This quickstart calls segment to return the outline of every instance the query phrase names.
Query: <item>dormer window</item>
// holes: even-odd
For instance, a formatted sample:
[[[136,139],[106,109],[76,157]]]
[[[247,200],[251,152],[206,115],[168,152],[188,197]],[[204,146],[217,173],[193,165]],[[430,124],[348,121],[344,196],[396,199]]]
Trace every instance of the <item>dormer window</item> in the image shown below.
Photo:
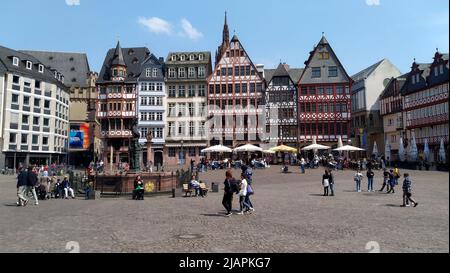
[[[64,83],[64,76],[61,75],[61,82]]]
[[[18,67],[19,65],[19,58],[15,57],[13,57],[13,65]]]
[[[444,66],[442,63],[439,67],[440,72],[439,70],[440,74],[444,74]]]
[[[41,63],[40,65],[39,63],[38,68],[39,73],[44,73],[44,67]]]
[[[148,68],[146,70],[146,76],[147,78],[151,77],[151,70],[152,69]]]
[[[189,61],[194,61],[195,59],[195,57],[192,53],[189,58],[191,60]]]
[[[157,77],[158,73],[158,69],[157,68],[153,68],[152,73],[152,77]]]
[[[134,58],[132,61],[133,64],[136,64],[140,61],[136,58]]]
[[[131,49],[128,51],[128,55],[131,55],[129,56],[134,55],[134,53],[135,53],[133,49]]]
[[[180,61],[185,61],[185,56],[183,55],[180,56]]]
[[[203,54],[199,54],[199,60],[202,61],[203,61],[204,57],[204,55]]]
[[[31,70],[32,70],[32,62],[28,61],[26,63],[26,69]]]
[[[171,57],[171,61],[176,61],[176,55],[172,55]]]

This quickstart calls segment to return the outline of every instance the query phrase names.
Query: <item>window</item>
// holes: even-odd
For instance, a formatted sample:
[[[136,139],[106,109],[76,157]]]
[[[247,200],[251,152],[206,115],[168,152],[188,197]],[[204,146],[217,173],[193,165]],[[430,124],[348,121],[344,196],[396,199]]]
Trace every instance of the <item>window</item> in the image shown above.
[[[439,70],[440,74],[444,74],[444,66],[442,63],[439,67]]]
[[[439,74],[439,72],[438,68],[439,70],[438,66],[435,66],[434,69],[434,75],[436,78]]]
[[[185,55],[180,55],[180,61],[185,61]]]
[[[206,88],[205,85],[199,85],[198,87],[199,91],[198,89],[198,95],[199,97],[203,97],[206,96],[206,90],[205,92]]]
[[[178,71],[178,77],[181,78],[185,78],[186,75],[184,74],[186,73],[185,68],[179,68]]]
[[[175,78],[175,68],[169,68],[169,78]]]
[[[200,124],[199,130],[199,134],[202,136],[206,135],[205,134],[205,123],[203,120]]]
[[[243,83],[242,86],[242,93],[247,93],[247,86],[248,88],[247,83]]]
[[[31,70],[32,68],[32,62],[28,61],[26,63],[26,69]]]
[[[184,103],[180,103],[178,109],[178,116],[186,116],[186,104]]]
[[[148,133],[148,128],[141,128],[140,132],[140,136],[143,140],[144,139],[147,137]]]
[[[45,100],[44,103],[44,108],[48,108],[46,109],[50,108],[50,101],[49,100]]]
[[[12,94],[12,103],[17,104],[18,104],[19,100],[19,95],[15,94]]]
[[[198,77],[200,78],[204,78],[205,76],[205,67],[202,66],[198,68]]]
[[[235,84],[235,93],[237,94],[241,92],[240,85],[241,84]]]
[[[49,125],[49,118],[44,118],[43,125],[46,127],[50,126]]]
[[[27,105],[27,107],[30,103],[30,97],[28,96],[24,96],[23,99],[23,105]]]
[[[175,135],[175,129],[174,122],[169,122],[168,125],[168,135],[169,137]]]
[[[191,61],[194,61],[195,59],[195,57],[192,53],[189,57],[190,62]]]
[[[13,65],[18,67],[19,65],[19,58],[15,57],[13,57]]]
[[[49,137],[45,136],[41,139],[43,139],[42,144],[43,145],[45,146],[49,144],[48,142],[48,138]]]
[[[168,156],[171,157],[176,157],[176,148],[172,147],[169,147],[168,152]]]
[[[39,142],[39,135],[32,135],[32,143],[33,145],[37,145]]]
[[[148,68],[146,70],[146,77],[151,77],[151,70],[152,69]]]
[[[21,143],[23,144],[27,144],[28,142],[28,135],[26,134],[22,134],[21,137]]]
[[[151,91],[155,91],[155,83],[149,83],[148,86],[148,90]]]
[[[180,85],[179,87],[178,85],[178,97],[186,97],[186,92],[185,87],[184,85]]]
[[[176,87],[174,86],[169,86],[169,97],[173,98],[176,97]]]
[[[321,68],[319,67],[313,67],[312,70],[312,78],[320,78],[321,76]]]
[[[40,64],[39,64],[38,68],[38,72],[40,73],[44,73],[44,66]]]
[[[33,117],[33,125],[39,125],[40,118],[38,117]]]
[[[192,103],[188,103],[189,116],[192,116],[190,117],[194,116],[194,104]]]
[[[10,133],[9,138],[9,143],[11,144],[15,144],[16,142],[16,138],[17,134],[15,133]]]
[[[203,61],[204,57],[204,55],[203,54],[199,54],[198,58],[199,58],[200,61]]]
[[[20,77],[18,76],[13,76],[13,84],[19,84],[20,82]]]
[[[221,68],[221,74],[222,76],[226,76],[227,74],[227,68]]]
[[[185,122],[179,122],[178,133],[179,135],[184,136],[185,134]]]
[[[188,97],[195,97],[195,85],[189,85],[188,88]]]
[[[171,57],[171,61],[176,61],[177,58],[176,55],[172,55]]]
[[[250,83],[250,92],[253,93],[255,92],[256,88],[255,83]]]
[[[188,70],[188,77],[190,78],[194,78],[195,76],[195,68],[193,67],[189,67]]]
[[[330,96],[331,95],[333,95],[333,87],[330,86],[326,88],[326,94]]]
[[[34,98],[34,107],[40,107],[40,99],[38,98]]]
[[[156,90],[159,91],[163,91],[163,84],[161,83],[157,83],[156,86]]]
[[[330,66],[329,68],[328,66],[328,71],[329,75],[327,76],[332,77],[337,77],[338,75],[338,71],[336,66]]]
[[[158,75],[158,69],[157,68],[153,68],[152,73],[152,77],[157,77]]]
[[[189,123],[189,136],[193,137],[195,133],[195,130],[194,123],[195,122],[191,121]]]

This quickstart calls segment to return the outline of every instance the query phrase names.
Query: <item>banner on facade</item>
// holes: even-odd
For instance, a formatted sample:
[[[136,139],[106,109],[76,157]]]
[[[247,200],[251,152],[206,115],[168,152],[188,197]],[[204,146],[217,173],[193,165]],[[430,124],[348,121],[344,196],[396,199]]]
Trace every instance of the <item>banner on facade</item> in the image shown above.
[[[71,149],[85,149],[85,150],[89,149],[90,143],[90,137],[89,126],[88,122],[83,124],[75,125],[71,125],[69,145]]]

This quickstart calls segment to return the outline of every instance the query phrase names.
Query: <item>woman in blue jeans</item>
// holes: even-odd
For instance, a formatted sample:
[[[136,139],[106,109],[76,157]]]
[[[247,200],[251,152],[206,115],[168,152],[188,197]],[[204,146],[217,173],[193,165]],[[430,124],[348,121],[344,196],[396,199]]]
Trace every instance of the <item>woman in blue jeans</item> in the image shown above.
[[[357,192],[361,192],[361,184],[363,177],[362,173],[361,173],[360,169],[358,169],[354,176],[354,180],[356,183],[356,190]]]

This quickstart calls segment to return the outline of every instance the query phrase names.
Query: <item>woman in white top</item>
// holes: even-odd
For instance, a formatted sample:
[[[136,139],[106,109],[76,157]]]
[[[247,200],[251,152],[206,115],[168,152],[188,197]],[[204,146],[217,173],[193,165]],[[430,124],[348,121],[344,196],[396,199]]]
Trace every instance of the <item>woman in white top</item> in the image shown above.
[[[239,195],[240,211],[240,212],[236,214],[242,215],[244,212],[244,207],[246,212],[247,211],[250,210],[250,207],[245,201],[247,193],[248,181],[247,183],[246,177],[244,173],[242,173],[241,176],[241,180],[240,190],[238,194]]]
[[[361,173],[360,169],[358,169],[354,176],[354,180],[356,183],[356,190],[357,192],[361,192],[361,183],[363,178],[363,174]]]

